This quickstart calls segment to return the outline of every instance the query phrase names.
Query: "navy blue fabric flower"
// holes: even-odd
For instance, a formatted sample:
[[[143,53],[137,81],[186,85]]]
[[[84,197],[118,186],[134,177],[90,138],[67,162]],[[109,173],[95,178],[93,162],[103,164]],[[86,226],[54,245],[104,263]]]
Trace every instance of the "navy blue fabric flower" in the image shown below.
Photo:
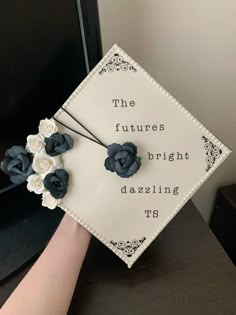
[[[61,154],[69,150],[73,147],[73,140],[70,136],[66,134],[54,133],[49,137],[45,139],[45,150],[48,155],[52,156],[56,156]]]
[[[11,177],[10,178],[11,182],[18,185],[26,181],[27,178],[33,173],[32,164],[32,155],[28,152],[26,151],[24,147],[20,146],[12,146],[11,148],[7,150],[5,154],[5,158],[0,164],[0,168],[1,168],[3,172],[4,172]]]
[[[115,173],[121,177],[126,178],[130,177],[136,173],[139,169],[141,165],[141,158],[137,156],[137,147],[132,143],[127,142],[122,145],[114,143],[110,145],[108,145],[108,157],[105,161],[105,168],[110,171]]]
[[[64,197],[67,192],[68,183],[69,179],[69,174],[63,169],[56,169],[54,173],[50,173],[46,175],[43,182],[45,187],[51,194],[55,199],[59,199]]]

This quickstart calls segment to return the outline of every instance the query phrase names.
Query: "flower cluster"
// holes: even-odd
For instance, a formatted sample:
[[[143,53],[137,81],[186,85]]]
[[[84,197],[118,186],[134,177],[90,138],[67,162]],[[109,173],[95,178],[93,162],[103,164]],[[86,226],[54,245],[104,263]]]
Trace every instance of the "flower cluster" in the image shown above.
[[[17,185],[27,181],[27,188],[28,190],[37,194],[42,194],[42,205],[47,207],[53,210],[59,203],[61,198],[65,196],[68,187],[69,175],[62,167],[60,155],[73,147],[73,140],[69,135],[57,133],[58,128],[53,119],[45,119],[40,121],[39,128],[39,133],[34,135],[28,135],[27,140],[26,147],[18,146],[14,146],[7,150],[5,154],[5,159],[1,162],[0,167],[6,174],[10,176],[10,180]]]
[[[27,138],[27,142],[26,147],[27,151],[33,154],[32,168],[34,173],[27,178],[27,186],[28,190],[36,193],[37,194],[42,194],[42,205],[47,207],[53,209],[60,203],[60,199],[64,197],[67,191],[69,175],[62,167],[60,155],[73,147],[73,140],[69,135],[57,133],[58,128],[53,119],[45,119],[40,121],[39,128],[39,133],[35,135],[29,135]]]

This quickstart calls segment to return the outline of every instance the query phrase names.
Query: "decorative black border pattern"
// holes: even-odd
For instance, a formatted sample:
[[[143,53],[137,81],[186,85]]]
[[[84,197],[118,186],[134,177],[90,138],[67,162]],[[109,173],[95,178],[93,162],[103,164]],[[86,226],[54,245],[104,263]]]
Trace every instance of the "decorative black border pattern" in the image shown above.
[[[114,70],[118,71],[123,70],[121,71],[126,71],[130,70],[134,72],[137,72],[137,69],[132,66],[129,62],[125,61],[123,57],[120,54],[116,53],[115,53],[108,63],[99,71],[100,76],[101,75],[106,72],[113,72]]]
[[[122,251],[124,255],[128,256],[126,257],[131,257],[135,252],[143,243],[146,239],[146,237],[141,238],[143,239],[139,239],[141,240],[134,239],[131,241],[119,241],[117,242],[112,240],[112,241],[109,242],[118,249]]]
[[[214,144],[208,139],[204,136],[202,136],[202,140],[203,139],[205,143],[204,147],[206,151],[207,158],[206,159],[207,166],[205,170],[207,171],[205,172],[209,171],[214,164],[217,158],[218,159],[222,153],[222,151],[219,147]]]

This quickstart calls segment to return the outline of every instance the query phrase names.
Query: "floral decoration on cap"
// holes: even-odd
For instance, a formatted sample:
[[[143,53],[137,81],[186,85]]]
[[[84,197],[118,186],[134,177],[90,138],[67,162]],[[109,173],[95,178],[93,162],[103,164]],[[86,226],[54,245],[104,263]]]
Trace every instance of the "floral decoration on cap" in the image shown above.
[[[44,184],[43,183],[43,179],[41,175],[37,174],[38,175],[35,174],[31,175],[30,175],[27,180],[27,189],[31,192],[35,192],[33,193],[39,194],[43,193],[45,190]]]
[[[53,173],[47,174],[45,177],[43,182],[45,187],[51,194],[55,199],[59,199],[64,197],[67,191],[69,176],[69,174],[63,169],[58,169]]]
[[[39,133],[36,135],[31,135],[27,137],[27,143],[26,147],[33,155],[32,167],[35,173],[35,174],[29,177],[27,187],[29,191],[33,191],[37,194],[43,194],[42,199],[42,205],[47,207],[50,209],[54,209],[60,203],[60,199],[64,197],[67,191],[69,175],[62,167],[60,155],[71,149],[73,146],[73,140],[69,135],[57,133],[58,129],[54,119],[45,119],[40,121],[39,128],[38,127]]]
[[[12,183],[17,185],[21,184],[26,181],[29,175],[33,174],[32,163],[32,156],[29,152],[28,153],[24,147],[15,145],[8,149],[5,154],[5,159],[0,163],[0,167],[5,174],[9,175],[10,179]]]
[[[46,153],[51,156],[56,156],[61,154],[69,150],[73,147],[73,140],[70,136],[66,134],[55,133],[50,136],[50,137],[45,139],[45,144],[46,142],[45,149]]]
[[[110,145],[108,145],[108,157],[105,161],[105,168],[108,170],[112,172],[116,172],[117,175],[124,178],[128,178],[134,175],[139,169],[141,165],[141,158],[137,156],[137,148],[133,143],[127,142],[122,145],[114,143]]]
[[[38,127],[39,133],[40,134],[41,134],[45,137],[50,137],[52,134],[57,132],[58,130],[58,128],[54,121],[54,120],[46,118],[46,119],[40,121],[39,128]]]
[[[69,175],[62,167],[62,163],[60,155],[73,148],[73,140],[69,135],[58,133],[58,128],[54,120],[46,118],[46,119],[40,121],[38,134],[28,136],[25,148],[21,146],[14,146],[7,150],[5,154],[5,159],[1,162],[0,167],[6,174],[10,176],[10,180],[17,185],[21,184],[26,181],[28,190],[37,194],[42,194],[42,205],[52,209],[59,205],[60,201],[66,194],[69,180]]]

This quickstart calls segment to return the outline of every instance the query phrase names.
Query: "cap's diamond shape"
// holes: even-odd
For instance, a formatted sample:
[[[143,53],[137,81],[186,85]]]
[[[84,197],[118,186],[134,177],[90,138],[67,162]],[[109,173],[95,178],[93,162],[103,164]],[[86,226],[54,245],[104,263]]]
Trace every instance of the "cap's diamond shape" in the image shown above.
[[[228,149],[133,60],[115,44],[66,102],[63,107],[106,144],[132,142],[138,147],[138,154],[142,159],[142,165],[136,174],[128,178],[123,178],[105,169],[104,162],[107,157],[106,148],[74,133],[67,128],[60,125],[60,131],[68,133],[74,138],[74,148],[62,156],[65,169],[70,173],[70,180],[68,193],[61,201],[60,207],[72,216],[115,253],[130,267],[194,193],[230,153]],[[65,111],[59,110],[55,115],[56,119],[73,129],[88,134]]]

